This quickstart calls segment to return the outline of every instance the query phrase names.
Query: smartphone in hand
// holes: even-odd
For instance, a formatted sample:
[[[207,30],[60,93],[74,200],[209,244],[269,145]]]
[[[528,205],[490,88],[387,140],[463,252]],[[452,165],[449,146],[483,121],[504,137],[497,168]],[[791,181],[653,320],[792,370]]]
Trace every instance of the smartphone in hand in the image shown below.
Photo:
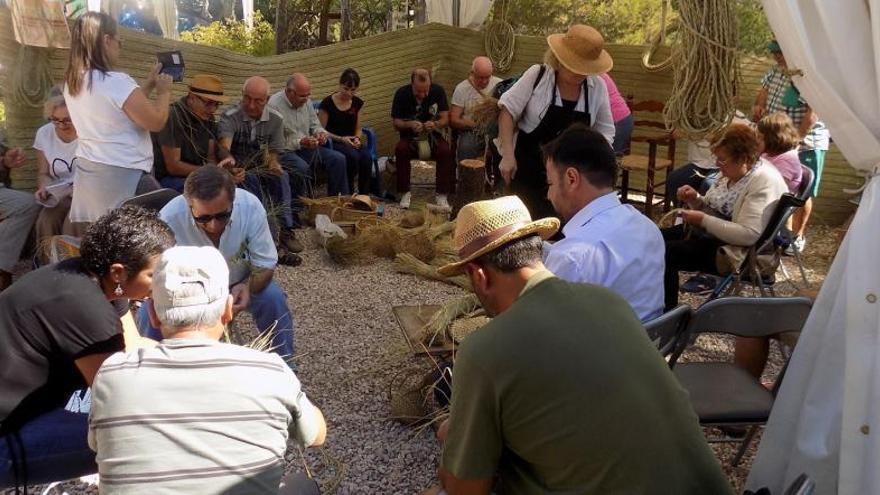
[[[157,59],[163,65],[160,73],[167,74],[172,77],[173,82],[182,82],[184,77],[184,72],[185,66],[182,55],[180,51],[171,51],[169,52],[161,52],[157,53]]]

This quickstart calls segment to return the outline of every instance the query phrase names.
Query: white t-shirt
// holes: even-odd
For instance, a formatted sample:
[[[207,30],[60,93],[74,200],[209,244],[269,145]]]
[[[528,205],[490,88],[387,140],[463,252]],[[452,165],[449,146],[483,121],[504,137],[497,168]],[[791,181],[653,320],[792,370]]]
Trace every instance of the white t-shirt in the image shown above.
[[[33,146],[37,150],[42,151],[49,165],[48,172],[53,182],[68,182],[72,180],[74,163],[76,159],[78,139],[66,143],[60,139],[55,131],[53,123],[49,123],[41,127],[37,130]]]
[[[491,96],[495,87],[502,79],[492,75],[486,88],[478,92],[472,83],[467,79],[460,82],[455,88],[451,100],[451,104],[463,108],[462,118],[471,118],[471,109],[477,104],[482,101],[484,96]]]
[[[65,99],[73,122],[77,130],[79,145],[77,156],[98,163],[125,168],[138,169],[147,172],[151,171],[153,160],[153,150],[149,132],[133,122],[123,111],[123,105],[132,92],[140,87],[129,75],[118,72],[108,72],[104,74],[96,70],[92,70],[92,89],[88,90],[88,77],[84,76],[83,88],[77,96],[71,96],[66,85],[64,91]]]

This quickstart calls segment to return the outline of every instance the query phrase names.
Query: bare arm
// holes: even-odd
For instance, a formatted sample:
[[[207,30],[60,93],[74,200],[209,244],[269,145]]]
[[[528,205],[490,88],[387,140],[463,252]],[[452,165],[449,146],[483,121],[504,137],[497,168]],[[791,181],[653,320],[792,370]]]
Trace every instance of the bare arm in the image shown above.
[[[180,159],[181,151],[180,147],[173,147],[162,145],[161,150],[164,159],[167,172],[171,175],[182,177],[186,177],[191,173],[199,168],[199,165],[191,164]]]
[[[422,125],[420,121],[414,120],[407,120],[395,118],[393,120],[393,125],[394,129],[398,131],[411,130],[416,132],[420,132]]]
[[[320,447],[325,443],[327,431],[327,427],[325,419],[322,413],[319,408],[313,406],[315,410],[316,415],[316,419],[320,424],[318,433],[315,439],[309,447]]]
[[[76,365],[88,385],[91,386],[98,370],[105,360],[113,354],[111,353],[101,353],[97,354],[92,354],[75,360]]]
[[[436,128],[441,128],[445,127],[449,125],[449,111],[442,111],[439,115],[439,119],[435,121]]]
[[[808,106],[798,129],[799,135],[801,139],[805,138],[815,124],[818,120],[817,114]]]
[[[450,124],[453,129],[460,130],[468,130],[476,127],[476,123],[471,119],[463,117],[464,108],[457,105],[452,105],[449,114]]]
[[[37,171],[38,175],[37,177],[38,187],[42,189],[51,184],[52,180],[49,171],[49,165],[46,157],[43,151],[37,149]]]
[[[150,100],[144,95],[143,91],[136,90],[131,93],[123,105],[123,110],[130,119],[140,127],[152,132],[157,132],[161,131],[167,120],[169,113],[170,92],[167,89],[163,92],[158,92],[155,100]]]
[[[259,293],[267,287],[272,280],[274,272],[274,269],[254,269],[250,277],[250,293]]]
[[[762,87],[758,92],[753,106],[752,113],[752,120],[756,121],[760,120],[763,116],[766,110],[766,106],[768,95],[768,89]]]

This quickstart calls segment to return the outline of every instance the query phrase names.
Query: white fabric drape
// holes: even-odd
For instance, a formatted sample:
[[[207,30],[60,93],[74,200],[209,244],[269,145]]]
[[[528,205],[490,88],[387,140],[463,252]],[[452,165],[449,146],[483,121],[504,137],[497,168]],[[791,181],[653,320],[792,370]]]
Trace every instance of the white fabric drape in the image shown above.
[[[459,26],[472,29],[480,29],[491,8],[492,0],[461,0],[459,11]],[[426,0],[426,18],[427,22],[436,22],[450,25],[454,25],[453,0]]]
[[[803,471],[816,481],[818,494],[860,495],[880,493],[880,339],[880,204],[880,182],[873,176],[865,190],[855,218],[824,283],[790,364],[747,482],[748,489],[766,486],[778,494]],[[763,0],[764,9],[790,68],[804,73],[793,78],[802,95],[828,126],[837,145],[851,165],[875,176],[880,155],[880,0]]]

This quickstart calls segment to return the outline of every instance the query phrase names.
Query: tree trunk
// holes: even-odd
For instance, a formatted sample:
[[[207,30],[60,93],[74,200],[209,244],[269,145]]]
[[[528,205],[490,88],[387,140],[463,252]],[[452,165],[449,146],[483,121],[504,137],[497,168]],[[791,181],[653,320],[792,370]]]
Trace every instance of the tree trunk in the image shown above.
[[[344,41],[351,39],[351,9],[350,0],[341,0],[340,4],[341,12],[341,40]]]
[[[463,206],[472,202],[480,200],[485,197],[485,164],[482,160],[470,159],[466,159],[461,161],[458,168],[459,180],[457,187],[452,216],[454,218]]]
[[[328,37],[329,14],[330,0],[323,0],[320,15],[320,21],[318,45],[323,46],[329,44]]]

